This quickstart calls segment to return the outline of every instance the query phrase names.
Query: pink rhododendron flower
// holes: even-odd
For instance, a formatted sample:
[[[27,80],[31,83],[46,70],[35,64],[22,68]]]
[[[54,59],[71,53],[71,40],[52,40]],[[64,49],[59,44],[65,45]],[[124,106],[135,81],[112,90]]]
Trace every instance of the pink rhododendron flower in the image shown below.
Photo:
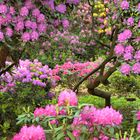
[[[26,7],[22,7],[20,10],[20,15],[23,16],[28,16],[29,12],[28,8]]]
[[[134,57],[138,63],[140,60],[140,50],[139,50],[137,51],[136,52]]]
[[[3,32],[0,31],[0,40],[1,42],[4,38],[4,36]]]
[[[37,28],[37,23],[36,22],[32,22],[31,24],[31,28],[32,30],[36,30]]]
[[[132,34],[132,33],[129,29],[125,29],[123,32],[118,35],[118,41],[121,42],[125,42],[126,40],[131,38]]]
[[[33,9],[32,12],[32,16],[37,17],[40,15],[40,11],[37,7],[36,9]]]
[[[140,111],[138,111],[136,115],[137,120],[140,120]]]
[[[132,26],[134,25],[134,19],[135,18],[131,17],[127,19],[127,25]]]
[[[2,4],[0,6],[0,13],[2,14],[6,14],[8,9],[7,10],[7,6]]]
[[[28,21],[25,21],[25,26],[28,30],[29,29],[32,27],[32,22],[30,20],[26,20]]]
[[[55,7],[56,11],[58,11],[60,13],[64,14],[66,11],[66,5],[64,4],[59,4],[59,5]]]
[[[69,21],[67,19],[63,19],[62,22],[62,24],[65,29],[69,27]]]
[[[21,37],[24,42],[26,42],[30,40],[30,33],[26,32],[25,31],[22,35],[22,37]]]
[[[19,133],[14,136],[12,140],[46,140],[45,132],[44,131],[42,127],[38,125],[39,126],[35,126],[33,125],[29,127],[25,126],[22,127]]]
[[[131,70],[131,68],[129,64],[123,64],[120,69],[121,73],[125,75],[129,75]]]
[[[46,28],[47,30],[46,24],[42,24],[44,23],[38,25],[38,31],[41,33],[46,32]]]
[[[24,22],[22,21],[20,21],[16,24],[15,29],[16,31],[20,31],[24,29]]]
[[[71,90],[65,90],[61,92],[58,98],[58,104],[62,106],[63,105],[77,106],[78,102],[76,95],[76,93]]]
[[[140,74],[140,63],[138,62],[139,63],[135,63],[132,68],[132,71],[136,74]]]
[[[45,15],[43,14],[39,14],[37,18],[37,20],[39,23],[44,22],[45,22]]]
[[[57,115],[56,112],[56,107],[53,105],[48,105],[44,108],[39,107],[41,108],[36,108],[34,112],[34,116],[36,117],[43,116],[56,116]]]
[[[13,15],[15,14],[15,8],[11,6],[10,5],[9,12],[12,16]]]
[[[138,10],[140,13],[140,3],[138,3]]]
[[[13,33],[13,30],[9,27],[6,28],[6,33],[5,33],[8,37],[12,37]]]
[[[95,113],[95,122],[100,125],[112,125],[112,126],[116,125],[120,125],[122,121],[122,115],[118,112],[111,108],[107,107],[105,108],[104,108],[100,110],[96,110]]]
[[[73,130],[72,134],[73,134],[74,137],[78,137],[80,134],[80,130]]]
[[[129,8],[129,2],[128,2],[125,0],[121,2],[121,8],[124,10],[128,10]]]
[[[38,39],[39,37],[39,36],[38,32],[34,31],[30,34],[30,36],[32,41],[34,41]]]
[[[128,60],[132,60],[133,57],[131,53],[126,53],[122,56],[125,58],[123,59],[127,61]]]
[[[137,127],[137,131],[140,135],[140,124],[138,124]]]
[[[117,56],[118,55],[122,55],[124,52],[124,46],[120,44],[117,44],[114,49],[114,50]]]
[[[127,46],[125,48],[125,53],[133,53],[134,49],[131,45]]]

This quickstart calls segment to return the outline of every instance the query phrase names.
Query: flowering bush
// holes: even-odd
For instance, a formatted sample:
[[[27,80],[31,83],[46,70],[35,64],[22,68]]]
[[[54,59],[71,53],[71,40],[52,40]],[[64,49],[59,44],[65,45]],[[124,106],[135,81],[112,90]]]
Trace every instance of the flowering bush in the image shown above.
[[[22,55],[20,55],[20,52],[24,52],[25,50],[29,50],[33,46],[37,46],[38,41],[40,43],[44,41],[47,37],[49,33],[51,30],[56,30],[54,29],[59,27],[55,25],[56,21],[60,21],[59,24],[61,28],[67,29],[69,26],[69,18],[68,16],[70,12],[70,11],[74,9],[72,7],[77,5],[80,1],[68,1],[62,2],[64,1],[59,1],[55,2],[51,0],[46,1],[44,0],[35,0],[34,2],[30,0],[24,0],[26,1],[19,0],[18,2],[5,0],[5,1],[0,2],[0,9],[1,7],[0,16],[0,40],[1,44],[0,53],[3,57],[0,57],[0,63],[1,61],[0,68],[1,68],[5,67],[5,63],[8,56],[12,57],[12,60],[16,63],[18,63],[18,61]],[[17,54],[15,58],[15,53]],[[48,11],[47,13],[45,12]]]
[[[105,139],[110,140],[108,139],[114,140],[118,138],[119,136],[117,135],[118,129],[121,129],[121,125],[123,117],[122,116],[118,111],[116,111],[111,107],[107,107],[102,109],[98,109],[91,105],[77,105],[77,99],[74,92],[70,90],[66,90],[61,92],[58,98],[58,104],[54,105],[48,105],[44,108],[40,107],[35,109],[34,113],[30,112],[19,116],[18,119],[19,123],[31,125],[32,124],[40,124],[44,129],[46,133],[46,138],[53,139],[53,140],[58,139],[65,139],[80,140],[81,138],[85,139]],[[24,134],[20,133],[22,132],[21,130],[19,134],[15,135],[15,137],[20,134],[22,138]],[[137,115],[137,119],[139,120],[140,116],[138,111]],[[137,129],[139,133],[139,124],[137,128]],[[32,135],[33,133],[35,131],[32,131]],[[39,140],[39,136],[38,139],[36,140]]]
[[[41,126],[34,127],[36,126],[31,126],[29,127],[25,126],[21,128],[23,129],[20,130],[20,133],[14,136],[13,140],[30,140],[28,139],[35,140],[46,140],[45,135],[43,128],[39,127]]]
[[[51,69],[46,65],[43,66],[42,63],[37,60],[34,60],[33,62],[29,60],[20,60],[19,65],[18,67],[14,67],[12,71],[13,74],[11,74],[7,72],[5,72],[7,73],[2,75],[2,79],[0,80],[1,84],[1,91],[3,91],[4,92],[14,88],[19,85],[21,86],[21,84],[31,84],[31,85],[40,87],[48,89],[52,86],[53,86],[57,85],[54,83],[60,79],[59,76],[53,74]]]

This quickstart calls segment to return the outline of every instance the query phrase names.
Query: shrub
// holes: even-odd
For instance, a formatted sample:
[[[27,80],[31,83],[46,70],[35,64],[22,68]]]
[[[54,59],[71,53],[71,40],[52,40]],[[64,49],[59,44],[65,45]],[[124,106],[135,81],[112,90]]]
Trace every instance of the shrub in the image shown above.
[[[121,130],[122,116],[118,111],[116,111],[112,108],[107,107],[102,109],[98,109],[91,105],[86,104],[80,105],[77,106],[77,103],[76,94],[70,90],[66,90],[62,92],[61,92],[58,98],[58,104],[54,105],[48,105],[44,108],[40,107],[35,109],[34,113],[30,112],[30,111],[23,114],[18,117],[18,121],[17,124],[30,125],[34,124],[35,125],[41,125],[46,133],[46,139],[48,138],[53,140],[70,139],[74,140],[81,139],[101,139],[106,138],[107,140],[110,139],[116,139],[121,136],[117,135],[118,130]],[[129,137],[129,135],[126,136]]]

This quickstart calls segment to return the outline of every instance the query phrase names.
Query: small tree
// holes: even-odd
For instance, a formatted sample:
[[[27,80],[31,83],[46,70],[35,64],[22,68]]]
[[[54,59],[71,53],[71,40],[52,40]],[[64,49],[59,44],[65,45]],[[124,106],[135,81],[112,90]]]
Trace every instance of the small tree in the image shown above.
[[[92,28],[93,36],[92,34],[93,41],[94,39],[97,44],[97,46],[101,46],[105,53],[106,57],[102,63],[95,69],[79,81],[77,85],[74,87],[74,91],[86,80],[92,75],[97,72],[99,72],[99,75],[98,75],[88,83],[87,87],[90,94],[98,96],[104,98],[106,101],[106,106],[110,106],[111,105],[110,100],[111,94],[100,90],[96,88],[101,84],[101,83],[107,86],[110,82],[109,83],[108,79],[121,65],[120,70],[123,74],[127,76],[130,74],[140,74],[140,36],[139,38],[140,32],[140,22],[139,18],[140,14],[140,4],[137,0],[129,1],[115,1],[105,0],[104,2],[100,1],[94,1],[94,2],[89,0],[88,2],[91,7],[92,21]],[[110,62],[114,65],[108,69],[106,65]]]

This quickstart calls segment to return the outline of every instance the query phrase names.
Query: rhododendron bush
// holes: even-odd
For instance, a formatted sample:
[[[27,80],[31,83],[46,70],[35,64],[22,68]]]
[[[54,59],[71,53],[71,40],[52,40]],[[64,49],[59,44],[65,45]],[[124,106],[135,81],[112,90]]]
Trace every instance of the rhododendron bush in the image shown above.
[[[17,87],[16,86],[23,84],[25,85],[25,84],[29,85],[30,83],[32,86],[36,86],[41,87],[45,89],[49,88],[48,89],[47,91],[49,91],[50,87],[56,85],[56,82],[60,80],[60,77],[56,75],[53,74],[52,69],[51,69],[46,65],[43,66],[42,63],[37,60],[32,61],[34,62],[27,60],[24,61],[22,60],[19,61],[19,66],[17,67],[15,66],[12,71],[12,73],[9,73],[7,72],[1,76],[0,83],[1,81],[1,91],[6,92],[11,91],[9,90],[13,90]]]
[[[79,0],[75,1],[59,1],[47,0],[49,1],[41,0],[35,0],[37,1],[27,0],[23,1],[21,0],[16,2],[14,1],[9,1],[5,0],[1,2],[0,3],[0,39],[1,45],[0,54],[2,55],[0,58],[0,68],[5,67],[5,62],[8,56],[11,56],[13,61],[17,64],[17,62],[21,56],[21,52],[27,52],[29,46],[30,47],[36,45],[33,43],[37,42],[41,42],[40,43],[48,36],[49,36],[50,31],[56,29],[54,28],[58,28],[58,25],[62,26],[65,29],[69,27],[69,21],[68,17],[69,14],[72,10],[73,5],[75,6],[80,2]],[[15,55],[16,52],[16,57]]]
[[[140,75],[140,2],[137,0],[62,0],[20,0],[16,1],[12,0],[4,0],[0,2],[0,96],[2,100],[0,110],[0,135],[6,135],[7,131],[15,124],[11,120],[21,113],[22,109],[26,112],[19,116],[17,125],[14,131],[18,129],[18,124],[24,125],[13,138],[13,140],[43,140],[47,139],[58,140],[80,140],[84,139],[95,140],[110,140],[139,139],[140,129],[140,112],[136,112],[137,127],[135,122],[130,134],[128,132],[124,133],[122,125],[123,121],[123,117],[119,111],[114,110],[111,106],[111,98],[112,94],[102,90],[101,84],[110,88],[109,84],[111,83],[110,77],[114,72],[118,70],[125,76],[129,77],[130,74],[134,76]],[[76,94],[80,85],[87,80],[86,84],[88,93],[105,99],[105,108],[101,109],[97,108],[92,105],[84,105],[78,104],[78,100]],[[55,101],[51,99],[58,96],[54,94],[55,88],[58,84],[62,85],[67,84],[71,90],[63,90]],[[9,110],[11,105],[14,109],[14,111]],[[12,118],[5,121],[7,116]],[[15,107],[12,106],[15,101]],[[12,111],[14,115],[10,116]],[[7,104],[12,102],[12,105]]]
[[[119,113],[120,112],[115,110],[111,107],[107,107],[102,109],[98,109],[95,107],[91,105],[78,104],[78,100],[76,96],[76,95],[77,94],[70,90],[63,90],[58,97],[58,103],[54,105],[46,105],[46,107],[40,107],[35,109],[34,114],[29,111],[24,114],[20,115],[18,118],[18,124],[27,124],[21,128],[20,132],[16,134],[13,138],[13,140],[18,140],[21,138],[27,138],[27,140],[31,139],[34,140],[39,140],[40,138],[44,139],[44,132],[46,133],[46,139],[55,140],[55,139],[59,140],[63,139],[68,140],[75,140],[88,139],[88,140],[92,139],[99,140],[99,139],[104,140],[114,140],[121,139],[123,140],[123,137],[118,136],[117,132],[122,129],[121,128],[121,124],[123,120],[123,116]],[[138,121],[140,118],[139,111],[136,116],[137,116]],[[131,136],[127,134],[128,139],[133,137]],[[139,125],[138,125],[137,129],[139,134]],[[40,126],[33,126],[33,124],[36,125],[42,125]],[[41,126],[43,127],[44,131],[42,129]],[[29,125],[29,127],[26,126]],[[38,130],[37,132],[35,131]]]

